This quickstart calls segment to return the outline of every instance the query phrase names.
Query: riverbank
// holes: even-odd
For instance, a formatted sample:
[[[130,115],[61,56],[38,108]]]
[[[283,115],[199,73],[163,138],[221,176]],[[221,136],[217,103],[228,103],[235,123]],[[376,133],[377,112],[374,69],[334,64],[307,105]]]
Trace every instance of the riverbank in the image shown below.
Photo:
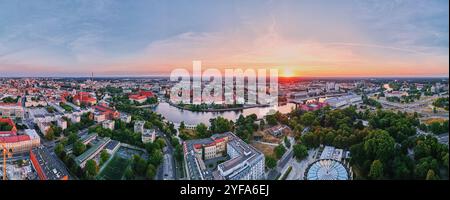
[[[159,103],[154,103],[156,104],[149,104],[145,105],[135,106],[135,108],[153,108],[157,106],[158,106]]]

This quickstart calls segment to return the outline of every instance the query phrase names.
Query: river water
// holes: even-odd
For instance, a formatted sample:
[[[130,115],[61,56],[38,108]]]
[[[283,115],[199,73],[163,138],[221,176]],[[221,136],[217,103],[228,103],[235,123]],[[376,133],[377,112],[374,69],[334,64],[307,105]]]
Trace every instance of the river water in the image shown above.
[[[211,112],[195,112],[187,110],[183,110],[172,106],[165,102],[161,102],[152,110],[164,116],[168,121],[175,123],[179,123],[183,121],[185,124],[194,125],[202,123],[209,125],[209,120],[221,116],[232,121],[236,121],[241,114],[247,116],[252,114],[256,114],[260,119],[269,113],[279,111],[282,113],[288,113],[295,108],[295,104],[289,103],[283,106],[265,107],[250,108],[238,111]]]

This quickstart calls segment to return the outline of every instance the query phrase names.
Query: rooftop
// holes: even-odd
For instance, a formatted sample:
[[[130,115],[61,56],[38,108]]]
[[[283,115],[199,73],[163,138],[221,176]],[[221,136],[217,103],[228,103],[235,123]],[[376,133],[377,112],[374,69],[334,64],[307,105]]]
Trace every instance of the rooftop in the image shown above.
[[[99,139],[92,147],[88,149],[82,154],[75,159],[78,164],[85,162],[86,160],[101,148],[105,146],[104,145],[110,141],[110,139],[108,138],[101,138],[103,139]]]
[[[34,164],[38,164],[42,170],[48,180],[59,180],[69,176],[69,172],[66,170],[65,166],[61,164],[57,158],[49,152],[49,150],[43,147],[33,148],[32,153],[35,155],[37,163],[32,163]]]
[[[208,138],[192,140],[185,141],[184,146],[185,156],[188,167],[189,174],[191,179],[195,180],[206,179],[225,179],[230,178],[244,169],[248,166],[258,158],[263,155],[257,150],[243,141],[231,132],[227,132],[220,134],[215,134]],[[208,146],[213,145],[224,138],[228,138],[227,148],[232,148],[236,152],[232,155],[228,155],[232,158],[218,165],[218,170],[213,172],[206,170],[202,170],[201,166],[203,161],[199,157],[195,155],[194,149],[202,148],[200,147],[204,146]]]
[[[316,161],[308,167],[305,176],[307,180],[349,180],[350,178],[348,169],[340,162],[335,160],[327,159],[322,159]]]

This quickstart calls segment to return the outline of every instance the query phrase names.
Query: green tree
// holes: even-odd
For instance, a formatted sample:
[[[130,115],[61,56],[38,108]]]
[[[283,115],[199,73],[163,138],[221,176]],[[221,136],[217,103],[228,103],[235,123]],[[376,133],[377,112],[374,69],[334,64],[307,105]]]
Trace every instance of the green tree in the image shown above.
[[[171,138],[171,143],[173,147],[179,146],[180,145],[179,140],[178,138],[174,137]]]
[[[56,137],[60,137],[62,132],[62,128],[60,127],[54,126],[56,125],[51,125],[51,129],[53,130],[53,135]]]
[[[277,159],[279,159],[283,156],[286,151],[286,148],[282,145],[278,145],[278,146],[274,148],[274,152]]]
[[[139,156],[138,155],[134,155],[133,158],[133,164],[132,162],[133,169],[135,173],[136,174],[141,176],[145,175],[147,165],[146,161]]]
[[[412,169],[413,165],[413,161],[408,156],[404,155],[398,155],[398,156],[394,158],[392,166],[393,171],[394,175],[393,178],[398,180],[405,179],[411,179]]]
[[[293,146],[293,153],[295,157],[299,160],[301,160],[307,157],[308,155],[307,147],[305,145],[299,144],[297,144]]]
[[[156,146],[160,149],[164,148],[166,145],[166,143],[164,139],[163,138],[159,138],[155,140],[155,142]]]
[[[149,159],[149,162],[155,166],[159,166],[162,162],[163,158],[163,154],[161,150],[155,150],[152,154]]]
[[[438,171],[439,169],[439,165],[437,160],[430,156],[428,157],[426,157],[419,160],[415,167],[415,172],[414,172],[417,179],[426,179],[427,174],[429,170]]]
[[[132,169],[130,168],[132,167],[129,167],[125,170],[124,175],[125,179],[128,180],[133,180],[135,177],[135,175]]]
[[[149,154],[152,154],[153,151],[158,148],[158,144],[149,142],[149,143],[144,144],[144,146],[146,150]]]
[[[315,119],[315,115],[311,112],[306,112],[308,113],[303,114],[300,119],[301,122],[306,126],[311,126],[313,123]]]
[[[64,145],[61,143],[60,143],[57,145],[56,146],[54,150],[56,155],[61,158],[61,156],[64,151]]]
[[[180,124],[179,129],[179,131],[181,131],[185,129],[186,127],[184,122],[183,120]]]
[[[275,115],[267,115],[266,118],[268,124],[273,126],[278,124],[277,120]]]
[[[211,119],[210,122],[210,130],[214,133],[222,133],[227,132],[232,130],[233,126],[233,122],[222,117],[218,117],[214,119]]]
[[[261,119],[260,122],[260,130],[263,130],[265,126],[265,124],[266,124],[264,119]]]
[[[92,159],[86,162],[85,168],[86,174],[88,178],[89,179],[90,179],[96,176],[98,172],[99,168],[97,164],[94,159],[93,161]]]
[[[371,132],[370,132],[364,143],[364,149],[368,156],[373,159],[378,159],[381,161],[387,161],[393,156],[394,152],[395,142],[393,138],[385,131],[381,130],[376,130]]]
[[[428,170],[426,178],[426,180],[439,180],[439,178],[431,168],[430,170]]]
[[[369,178],[370,178],[374,180],[378,180],[383,178],[383,165],[380,160],[374,160],[371,165],[370,167],[369,176],[368,174]]]
[[[179,162],[183,161],[184,156],[183,151],[183,149],[181,145],[179,145],[175,147],[174,155],[175,159]]]
[[[85,145],[79,140],[77,140],[73,145],[73,153],[77,156],[81,155],[86,149],[86,145]]]
[[[110,157],[110,155],[106,150],[102,150],[100,156],[100,165],[103,165]]]
[[[444,167],[446,167],[448,171],[449,169],[449,153],[448,152],[443,156],[442,160]]]
[[[155,166],[154,166],[151,164],[150,163],[147,167],[146,174],[146,179],[151,180],[153,180],[156,174],[156,170]]]
[[[75,143],[78,139],[78,135],[75,133],[73,132],[69,134],[68,139],[68,140],[67,144],[71,144]]]
[[[274,169],[272,168],[276,167],[277,162],[276,159],[271,156],[267,156],[265,157],[265,161],[266,167],[270,168],[268,169]]]
[[[208,134],[208,129],[206,125],[202,123],[201,123],[197,125],[195,129],[196,133],[198,138],[205,138],[210,137],[209,132]]]
[[[52,128],[49,128],[46,133],[45,136],[46,139],[50,141],[54,139],[55,138],[54,131]]]

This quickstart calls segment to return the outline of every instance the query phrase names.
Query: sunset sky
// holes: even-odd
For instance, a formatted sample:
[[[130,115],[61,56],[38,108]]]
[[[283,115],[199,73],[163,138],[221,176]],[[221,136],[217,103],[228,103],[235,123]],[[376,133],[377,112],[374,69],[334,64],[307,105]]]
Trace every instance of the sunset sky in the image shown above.
[[[114,0],[37,0],[29,1],[0,0],[0,76],[89,76],[92,72],[97,76],[130,76],[167,75],[175,68],[192,68],[192,60],[201,60],[204,68],[259,68],[263,67],[278,68],[282,76],[376,76],[449,76],[449,0],[342,0],[338,1],[302,0],[213,0],[174,0],[166,1],[136,0],[132,1]]]

